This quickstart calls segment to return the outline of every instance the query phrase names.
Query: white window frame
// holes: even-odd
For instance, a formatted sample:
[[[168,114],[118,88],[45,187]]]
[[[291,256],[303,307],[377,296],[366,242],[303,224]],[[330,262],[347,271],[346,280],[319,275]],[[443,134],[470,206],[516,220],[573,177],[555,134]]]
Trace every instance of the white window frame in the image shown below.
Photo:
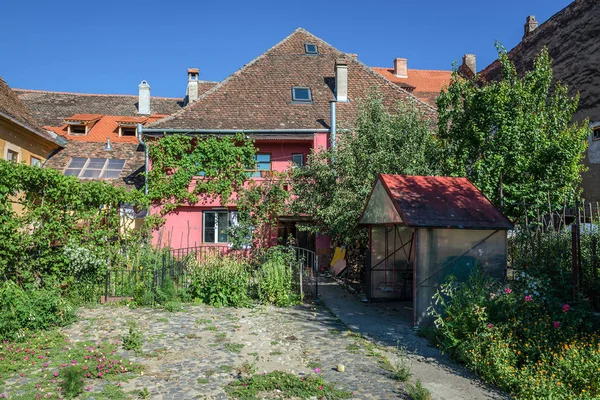
[[[305,43],[304,47],[305,49],[305,54],[310,55],[318,55],[318,47],[316,44],[312,43]],[[315,52],[309,51],[309,46],[314,46]]]
[[[228,223],[227,230],[231,225],[237,224],[238,218],[238,211],[218,210],[209,210],[203,212],[202,231],[202,237],[203,243],[210,244],[230,244],[229,230],[227,234],[227,241],[223,242],[219,241],[219,236],[218,232],[219,228],[219,214],[226,214]],[[214,241],[207,241],[206,235],[207,229],[206,222],[207,220],[206,215],[213,214],[215,215],[214,221]]]

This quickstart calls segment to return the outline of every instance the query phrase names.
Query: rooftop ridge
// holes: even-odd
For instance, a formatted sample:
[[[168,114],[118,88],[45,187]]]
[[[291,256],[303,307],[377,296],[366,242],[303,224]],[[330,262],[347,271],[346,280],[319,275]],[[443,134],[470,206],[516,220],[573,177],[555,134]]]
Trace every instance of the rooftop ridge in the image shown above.
[[[111,97],[115,96],[122,97],[138,97],[138,94],[102,94],[74,92],[52,91],[47,90],[29,89],[13,88],[14,91],[23,92],[41,93],[58,94],[80,95],[85,96],[98,96]],[[153,96],[152,99],[160,99],[179,100],[183,98],[177,97],[167,97]],[[203,82],[213,83],[213,81],[198,81]]]
[[[408,71],[418,71],[437,72],[452,72],[452,70],[450,69],[446,70],[432,69],[422,69],[412,68],[408,68]],[[376,69],[380,69],[393,70],[393,67],[372,67],[370,68]]]

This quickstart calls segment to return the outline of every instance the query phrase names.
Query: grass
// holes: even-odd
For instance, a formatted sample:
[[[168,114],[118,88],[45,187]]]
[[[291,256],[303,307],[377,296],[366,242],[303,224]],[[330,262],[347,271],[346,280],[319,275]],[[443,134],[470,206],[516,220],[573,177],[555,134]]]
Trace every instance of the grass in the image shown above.
[[[204,318],[200,318],[195,321],[195,323],[200,325],[201,324],[209,324],[213,321],[212,320]]]
[[[198,378],[197,381],[198,384],[207,384],[211,381],[207,378]]]
[[[308,369],[309,368],[311,369],[320,368],[318,369],[322,368],[322,366],[320,362],[312,361],[307,364]]]
[[[215,335],[217,344],[218,343],[221,343],[225,341],[226,337],[226,333],[220,332]]]
[[[220,368],[222,372],[227,373],[231,373],[233,371],[233,367],[232,367],[228,365],[222,365],[218,368]]]
[[[339,334],[342,332],[338,329],[329,329],[329,333],[335,335]]]
[[[263,398],[271,398],[268,394],[272,394],[278,396],[275,398],[321,398],[334,400],[351,398],[352,393],[339,390],[332,384],[325,381],[321,375],[310,375],[305,377],[301,377],[285,372],[279,371],[275,371],[267,374],[258,374],[245,378],[241,378],[224,387],[230,397],[249,400]]]
[[[224,346],[226,349],[234,353],[240,353],[242,349],[244,346],[244,344],[232,343],[226,343]]]
[[[38,394],[56,393],[60,387],[65,399],[80,393],[87,384],[80,386],[81,379],[87,380],[94,379],[98,380],[121,381],[132,377],[141,370],[141,365],[133,363],[115,354],[118,349],[118,345],[105,342],[73,342],[56,330],[52,330],[28,335],[25,342],[3,342],[0,347],[0,388],[10,392],[12,398],[35,399]],[[119,400],[122,392],[116,385],[106,385],[101,396],[94,392],[93,397],[97,399]],[[89,398],[91,394],[84,390],[78,398]],[[103,364],[111,367],[99,373],[98,366]],[[116,387],[111,394],[110,390],[112,386]]]
[[[278,350],[277,351],[273,351],[269,353],[272,356],[276,356],[281,355],[284,353]]]
[[[169,321],[169,319],[165,317],[160,317],[162,318],[157,318],[157,322],[168,323]]]
[[[218,329],[217,327],[213,325],[210,325],[206,327],[205,330],[210,331],[217,331]]]
[[[351,353],[356,353],[360,350],[360,346],[354,343],[347,345],[345,349]]]

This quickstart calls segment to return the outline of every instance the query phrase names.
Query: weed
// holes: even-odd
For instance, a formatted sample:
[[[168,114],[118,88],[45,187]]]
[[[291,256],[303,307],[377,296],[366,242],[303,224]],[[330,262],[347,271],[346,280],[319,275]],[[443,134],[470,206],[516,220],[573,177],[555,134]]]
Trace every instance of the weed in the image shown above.
[[[234,353],[240,353],[242,348],[244,347],[244,344],[231,343],[227,343],[224,345],[226,349]]]
[[[169,301],[165,303],[164,304],[164,309],[169,312],[178,312],[183,310],[183,304],[177,301]]]
[[[329,333],[332,334],[336,335],[341,333],[342,332],[338,329],[329,329]]]
[[[211,381],[207,378],[198,378],[197,381],[198,384],[207,384]]]
[[[277,345],[280,343],[277,341],[272,341],[269,343],[273,346]]]
[[[145,387],[139,391],[138,394],[138,398],[141,399],[149,399],[151,394],[152,393],[148,390],[149,389]]]
[[[196,324],[208,324],[212,322],[212,320],[204,318],[200,318],[195,321]]]
[[[273,351],[269,353],[272,356],[276,356],[284,354],[280,351],[278,349],[277,351]]]
[[[213,325],[210,325],[206,327],[205,330],[210,331],[217,331],[218,329],[217,327]]]
[[[244,361],[244,362],[241,366],[237,367],[236,368],[236,369],[240,375],[245,375],[249,376],[254,374],[256,371],[256,367],[255,362],[251,363],[248,361]]]
[[[423,387],[421,382],[420,379],[417,379],[416,384],[409,384],[407,388],[410,396],[412,400],[431,400],[431,394],[429,390]]]
[[[159,319],[158,317],[157,322],[167,323],[169,322],[168,318],[164,317],[160,318]]]
[[[351,353],[356,353],[360,350],[360,346],[354,343],[347,345],[345,349]]]
[[[212,376],[215,372],[215,370],[211,370],[213,369],[205,371],[205,373],[204,373],[206,377],[208,377]]]
[[[349,392],[336,389],[334,385],[326,382],[321,375],[310,375],[305,377],[301,377],[285,372],[279,371],[275,371],[267,374],[258,374],[247,378],[243,377],[233,382],[225,388],[229,395],[234,398],[249,399],[257,399],[267,397],[265,394],[277,391],[276,398],[320,398],[336,400],[349,398],[353,395]]]
[[[136,322],[132,321],[128,322],[129,328],[129,333],[123,337],[123,348],[126,350],[134,350],[135,352],[139,352],[143,345],[143,335]]]
[[[217,343],[221,343],[225,341],[226,337],[226,333],[221,332],[216,334],[216,341]]]
[[[71,399],[75,397],[82,392],[84,384],[83,373],[81,367],[73,365],[63,369],[60,374],[63,380],[61,386],[62,392],[67,399]]]

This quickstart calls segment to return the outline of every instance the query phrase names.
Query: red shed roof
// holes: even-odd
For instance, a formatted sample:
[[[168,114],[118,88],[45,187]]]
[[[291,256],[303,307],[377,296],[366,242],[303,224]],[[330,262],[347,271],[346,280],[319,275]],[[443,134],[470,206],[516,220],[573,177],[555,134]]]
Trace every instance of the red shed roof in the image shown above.
[[[470,229],[511,229],[514,225],[466,178],[398,175],[380,174],[373,189],[380,181],[405,224],[411,227],[461,228]]]

